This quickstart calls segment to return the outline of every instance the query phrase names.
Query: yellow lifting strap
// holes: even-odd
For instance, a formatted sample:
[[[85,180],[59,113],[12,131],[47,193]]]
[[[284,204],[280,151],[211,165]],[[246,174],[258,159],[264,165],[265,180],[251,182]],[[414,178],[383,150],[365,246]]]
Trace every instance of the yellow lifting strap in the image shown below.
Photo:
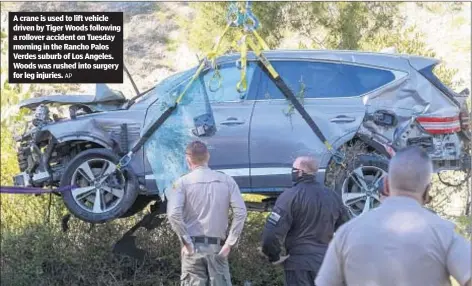
[[[249,19],[253,21],[253,26],[250,27],[244,23],[244,33],[239,42],[241,53],[241,78],[236,87],[239,93],[247,90],[246,70],[247,66],[247,56],[248,46],[251,48],[275,81],[278,88],[283,92],[285,96],[291,100],[293,105],[297,109],[308,124],[325,145],[329,151],[333,154],[335,161],[343,165],[344,155],[339,152],[333,152],[333,148],[318,128],[315,123],[296,99],[292,92],[285,83],[272,65],[262,53],[263,50],[271,50],[256,30],[258,20],[253,15],[249,15]],[[195,81],[206,66],[207,62],[211,60],[211,65],[215,70],[215,76],[219,76],[219,84],[221,84],[221,77],[217,69],[216,61],[221,42],[231,26],[237,22],[236,26],[240,27],[239,18],[241,14],[237,14],[235,18],[228,22],[226,27],[213,48],[202,61],[194,74],[183,90],[177,98],[173,106],[169,106],[167,109],[147,131],[129,153],[120,159],[117,168],[120,168],[124,159],[129,160],[136,149],[140,148],[149,137],[151,133],[158,129],[177,107],[182,100],[191,85]],[[246,33],[250,30],[257,41],[255,42]],[[243,10],[248,13],[248,8]],[[246,6],[249,7],[249,0]]]
[[[236,88],[239,93],[244,93],[247,89],[247,82],[246,78],[247,68],[247,48],[246,35],[243,35],[240,40],[239,42],[241,54],[240,58],[241,72],[241,77],[239,82],[237,83]]]
[[[279,75],[272,65],[262,53],[262,49],[264,49],[264,44],[265,44],[259,36],[259,39],[257,34],[256,38],[258,40],[258,44],[255,44],[253,40],[249,37],[247,40],[249,46],[267,69],[274,79],[280,78],[279,77]],[[254,35],[258,33],[254,31],[253,30]]]
[[[194,81],[199,76],[201,72],[204,68],[206,64],[206,60],[203,60],[195,73],[187,84],[184,89],[181,93],[177,98],[175,102],[175,104],[179,104],[183,98],[187,91]],[[211,52],[208,53],[206,59],[212,62],[213,66],[216,59],[218,54],[218,50],[221,44],[221,42],[223,38],[229,29],[230,28],[230,24],[228,24],[224,30],[222,34],[218,39],[216,43]]]
[[[255,30],[252,30],[253,34],[257,40],[257,44],[250,38],[246,39],[250,48],[251,48],[262,63],[266,68],[270,74],[274,79],[274,80],[278,80],[280,76],[272,65],[268,60],[262,53],[262,50],[269,50],[269,49],[267,45]],[[328,151],[333,151],[333,147],[332,146],[324,136],[320,137],[320,139],[325,139],[323,140],[322,140]]]

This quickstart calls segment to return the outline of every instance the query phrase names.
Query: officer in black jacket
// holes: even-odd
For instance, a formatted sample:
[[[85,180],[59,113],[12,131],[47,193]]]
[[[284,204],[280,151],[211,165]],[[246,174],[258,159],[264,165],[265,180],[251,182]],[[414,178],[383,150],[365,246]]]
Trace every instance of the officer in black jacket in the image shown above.
[[[339,195],[325,187],[322,183],[315,180],[315,175],[318,170],[317,162],[312,157],[300,157],[295,160],[292,170],[293,187],[283,192],[278,198],[273,209],[266,222],[262,237],[262,251],[274,265],[283,263],[285,272],[285,285],[313,285],[318,271],[321,265],[329,243],[338,227],[349,220],[349,215]],[[281,247],[284,243],[287,256],[281,256]]]

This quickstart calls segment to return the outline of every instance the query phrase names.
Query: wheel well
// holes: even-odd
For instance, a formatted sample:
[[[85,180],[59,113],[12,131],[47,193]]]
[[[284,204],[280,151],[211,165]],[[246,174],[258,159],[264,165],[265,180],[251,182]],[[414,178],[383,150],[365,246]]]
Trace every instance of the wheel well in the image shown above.
[[[86,141],[80,140],[74,140],[62,142],[56,145],[52,154],[49,160],[49,165],[51,169],[53,178],[54,184],[58,184],[62,176],[70,161],[76,156],[80,153],[86,150],[94,148],[106,148],[106,147],[95,142]]]
[[[55,147],[55,150],[58,154],[67,156],[71,157],[70,160],[74,157],[79,153],[86,150],[94,148],[106,148],[106,147],[95,142],[86,141],[78,140],[75,140],[71,141],[66,141],[59,144]]]
[[[383,146],[375,146],[379,143],[370,142],[366,139],[362,139],[357,135],[339,147],[338,150],[342,152],[345,156],[344,162],[351,162],[357,156],[361,154],[373,154],[389,158],[388,153],[384,150],[382,150]],[[325,175],[325,185],[333,189],[335,184],[336,178],[339,174],[342,168],[331,158],[328,164]]]
[[[382,152],[376,148],[370,143],[365,140],[363,140],[357,136],[356,136],[351,139],[344,144],[347,148],[355,146],[357,144],[361,144],[363,145],[363,149],[368,153],[375,153],[382,154]]]

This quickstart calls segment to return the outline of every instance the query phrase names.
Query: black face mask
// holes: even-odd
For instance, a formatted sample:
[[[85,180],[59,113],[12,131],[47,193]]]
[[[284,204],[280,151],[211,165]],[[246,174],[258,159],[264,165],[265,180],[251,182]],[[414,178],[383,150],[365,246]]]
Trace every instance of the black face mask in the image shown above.
[[[299,172],[303,172],[301,170],[296,168],[292,168],[291,175],[291,179],[293,183],[295,183],[299,181],[302,177],[299,176]]]
[[[292,167],[291,176],[291,177],[293,184],[297,184],[299,182],[303,180],[308,179],[314,180],[314,175],[304,173],[302,170],[295,168]],[[301,173],[301,176],[298,175]]]

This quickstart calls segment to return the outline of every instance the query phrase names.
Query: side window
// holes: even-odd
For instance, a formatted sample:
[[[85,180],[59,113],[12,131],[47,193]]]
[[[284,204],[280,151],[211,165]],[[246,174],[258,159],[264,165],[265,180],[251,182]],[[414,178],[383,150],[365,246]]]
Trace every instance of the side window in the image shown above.
[[[235,62],[232,63],[223,64],[218,67],[218,70],[220,75],[219,79],[215,74],[215,70],[211,69],[203,75],[203,79],[208,97],[211,102],[224,102],[239,101],[246,98],[251,84],[256,65],[253,63],[247,62],[246,76],[247,88],[245,92],[240,93],[237,89],[237,85],[241,78],[241,70],[237,68]]]
[[[359,96],[378,88],[393,81],[396,78],[392,72],[385,70],[345,64],[321,62],[291,61],[273,61],[272,64],[281,76],[284,81],[297,96],[302,96],[306,98],[323,98],[344,97]],[[271,80],[267,78],[267,87],[263,95],[265,99],[286,99],[283,95]],[[264,73],[264,77],[269,77]]]

